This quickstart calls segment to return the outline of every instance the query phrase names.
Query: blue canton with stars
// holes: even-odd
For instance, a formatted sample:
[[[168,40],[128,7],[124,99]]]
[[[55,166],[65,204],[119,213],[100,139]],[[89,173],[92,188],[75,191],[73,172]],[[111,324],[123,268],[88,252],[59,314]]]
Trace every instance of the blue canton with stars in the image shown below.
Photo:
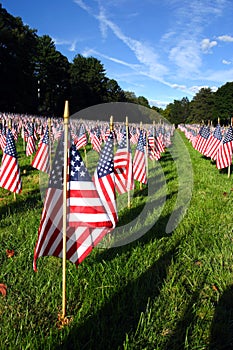
[[[200,130],[200,134],[203,138],[208,139],[208,138],[210,134],[210,132],[209,127],[203,127],[201,131]]]
[[[74,144],[73,143],[70,149],[70,181],[91,181],[91,178],[89,173],[85,165],[79,152]]]
[[[213,136],[219,140],[222,140],[222,136],[221,129],[220,125],[218,124],[215,129],[213,135]]]
[[[13,157],[17,158],[17,154],[15,144],[13,135],[10,129],[9,128],[6,140],[6,146],[4,152],[6,154]]]
[[[54,188],[62,190],[63,188],[63,180],[64,160],[64,132],[62,136],[60,139],[57,147],[55,156],[53,161],[52,168],[50,175],[49,182],[49,186],[50,188]]]
[[[144,152],[144,141],[143,132],[141,129],[138,142],[136,150],[137,149],[139,151]]]
[[[114,168],[113,155],[113,134],[114,133],[110,132],[106,143],[101,153],[101,154],[97,168],[97,172],[98,178],[100,178],[112,173]]]
[[[49,144],[49,132],[48,127],[47,125],[45,133],[43,137],[42,142],[47,145]]]
[[[233,141],[233,130],[232,126],[230,126],[225,135],[223,142],[224,145],[225,143]]]

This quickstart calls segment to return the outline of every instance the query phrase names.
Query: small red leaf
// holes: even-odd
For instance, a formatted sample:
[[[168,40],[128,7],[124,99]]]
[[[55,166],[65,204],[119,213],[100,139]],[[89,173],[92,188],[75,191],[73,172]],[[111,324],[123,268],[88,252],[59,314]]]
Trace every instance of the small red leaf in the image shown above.
[[[13,257],[15,253],[14,250],[6,249],[6,254],[8,258],[9,258]]]
[[[0,284],[0,293],[3,294],[1,295],[5,297],[6,295],[7,286],[4,284]]]

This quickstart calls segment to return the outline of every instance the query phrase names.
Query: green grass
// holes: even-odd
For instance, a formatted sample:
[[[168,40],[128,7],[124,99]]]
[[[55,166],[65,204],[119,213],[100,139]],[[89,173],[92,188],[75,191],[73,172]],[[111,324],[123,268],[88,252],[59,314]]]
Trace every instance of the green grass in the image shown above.
[[[43,204],[41,200],[39,188],[39,172],[30,168],[30,159],[25,157],[23,151],[19,152],[19,163],[27,173],[22,175],[23,191],[14,201],[13,195],[6,190],[0,189],[0,212],[1,216],[0,231],[0,283],[7,284],[7,297],[0,296],[0,349],[110,349],[167,350],[190,349],[228,350],[233,349],[233,235],[232,206],[233,202],[232,179],[227,177],[227,171],[218,171],[215,165],[195,151],[180,132],[175,132],[175,144],[172,149],[165,152],[159,162],[150,162],[149,187],[144,186],[141,192],[138,186],[131,196],[131,210],[126,207],[127,199],[118,197],[119,209],[119,227],[111,240],[112,248],[104,250],[104,243],[93,251],[77,268],[67,261],[67,315],[72,321],[60,330],[57,326],[58,314],[61,310],[62,298],[62,260],[52,257],[43,257],[38,260],[38,273],[33,272],[32,265],[34,248]],[[183,220],[178,219],[171,233],[168,227],[169,219],[173,212],[184,215]],[[6,249],[14,249],[15,255],[11,258],[6,257]],[[183,155],[184,145],[188,150],[191,162]],[[194,178],[184,178],[187,173]],[[187,206],[186,213],[182,212],[183,207]],[[186,202],[191,193],[191,202]],[[190,165],[190,171],[185,172]],[[132,242],[125,244],[127,240]]]

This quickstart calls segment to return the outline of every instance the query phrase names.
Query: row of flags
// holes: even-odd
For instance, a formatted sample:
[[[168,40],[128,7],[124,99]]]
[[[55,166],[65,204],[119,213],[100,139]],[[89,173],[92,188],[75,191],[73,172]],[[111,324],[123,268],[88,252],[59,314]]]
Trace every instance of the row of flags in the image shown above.
[[[179,125],[178,128],[185,133],[185,135],[190,141],[195,149],[203,155],[207,157],[216,162],[217,169],[222,169],[228,167],[232,164],[233,144],[233,129],[231,125],[226,128],[221,127],[219,123],[214,128],[204,125],[200,126],[192,125]]]
[[[48,255],[62,257],[63,217],[63,183],[64,179],[63,172],[64,157],[67,156],[68,161],[67,182],[67,192],[68,196],[66,205],[68,209],[67,220],[68,226],[66,235],[67,241],[67,259],[77,265],[84,259],[106,234],[112,231],[117,224],[118,220],[116,197],[116,192],[122,194],[134,189],[134,179],[146,185],[147,181],[146,158],[159,160],[166,147],[171,144],[172,128],[166,134],[166,143],[164,134],[156,136],[155,128],[148,131],[141,127],[136,129],[135,134],[127,125],[122,125],[116,130],[114,130],[92,127],[87,130],[83,122],[79,127],[79,131],[75,130],[75,125],[70,124],[70,137],[68,154],[64,156],[63,133],[60,122],[55,128],[46,124],[41,133],[35,132],[35,127],[31,128],[27,134],[26,156],[36,153],[31,162],[32,166],[50,175],[43,208],[34,255],[33,268],[37,270],[36,262],[39,257]],[[15,143],[16,137],[10,128],[8,128],[0,171],[0,186],[16,193],[20,193],[22,187]],[[94,135],[101,141],[98,149],[92,148],[99,153],[99,160],[93,176],[90,175],[81,155],[80,149],[85,148],[88,142],[92,142]],[[58,145],[51,165],[51,149],[56,139]],[[131,145],[137,140],[134,157],[132,156]],[[40,138],[36,151],[36,139],[39,134]],[[117,151],[113,153],[117,145]]]

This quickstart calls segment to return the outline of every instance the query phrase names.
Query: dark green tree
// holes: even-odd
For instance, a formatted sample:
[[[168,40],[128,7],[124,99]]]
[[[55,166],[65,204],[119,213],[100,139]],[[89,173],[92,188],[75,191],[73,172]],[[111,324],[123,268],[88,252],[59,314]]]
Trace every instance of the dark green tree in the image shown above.
[[[194,122],[199,123],[203,121],[208,123],[208,120],[213,120],[215,115],[215,96],[213,91],[209,88],[203,88],[195,95],[190,103],[190,115],[188,119],[188,122]]]
[[[93,57],[85,57],[79,54],[74,58],[72,65],[71,63],[70,72],[71,96],[71,108],[73,113],[87,107],[105,102],[106,92],[106,82],[105,71],[103,66],[100,61]]]
[[[36,81],[34,75],[34,63],[33,58],[36,54],[37,36],[36,31],[24,25],[20,17],[14,17],[7,12],[0,4],[0,75],[0,110],[12,112],[33,112],[34,110],[37,97],[36,94]]]
[[[64,108],[64,101],[69,98],[69,71],[70,65],[66,57],[56,50],[55,45],[51,38],[46,35],[38,38],[37,50],[38,54],[35,58],[35,75],[37,79],[38,103],[38,112],[45,114],[51,114],[62,115]]]
[[[123,90],[121,89],[116,80],[106,78],[105,81],[105,86],[106,90],[104,98],[105,103],[106,102],[125,102],[126,100],[126,98]]]
[[[227,82],[227,83],[220,87],[215,93],[215,105],[216,109],[215,122],[217,121],[217,118],[220,118],[220,123],[225,124],[230,123],[230,120],[233,116],[233,82]]]

